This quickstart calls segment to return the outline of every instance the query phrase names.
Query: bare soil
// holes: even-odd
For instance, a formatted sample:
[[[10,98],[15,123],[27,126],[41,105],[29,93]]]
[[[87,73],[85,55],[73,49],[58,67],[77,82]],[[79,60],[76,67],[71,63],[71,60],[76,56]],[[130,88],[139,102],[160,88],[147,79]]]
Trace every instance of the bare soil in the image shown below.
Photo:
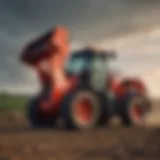
[[[37,130],[29,128],[28,123],[23,113],[15,112],[0,112],[0,160],[156,160],[160,159],[160,131],[159,122],[156,121],[160,119],[159,117],[159,109],[156,105],[155,109],[149,117],[148,120],[148,124],[152,124],[143,128],[139,127],[125,128],[122,126],[111,125],[105,128],[79,132],[77,131],[70,131],[49,129],[43,130]],[[156,126],[152,125],[156,123]]]

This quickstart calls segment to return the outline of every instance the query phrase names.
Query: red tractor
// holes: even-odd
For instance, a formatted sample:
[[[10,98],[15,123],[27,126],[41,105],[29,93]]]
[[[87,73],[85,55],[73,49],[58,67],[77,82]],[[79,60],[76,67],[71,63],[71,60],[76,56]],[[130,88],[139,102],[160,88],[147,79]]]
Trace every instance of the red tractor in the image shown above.
[[[117,82],[115,78],[111,75],[109,66],[108,65],[109,60],[115,56],[114,54],[106,51],[103,51],[90,48],[86,48],[76,51],[69,56],[69,50],[68,31],[63,27],[57,27],[36,40],[35,40],[28,45],[22,53],[21,60],[25,63],[33,67],[37,72],[42,83],[42,90],[40,94],[33,99],[27,109],[28,116],[32,126],[37,127],[50,127],[56,124],[57,120],[61,119],[67,128],[78,128],[82,129],[87,128],[93,128],[106,125],[110,118],[114,115],[118,115],[125,125],[141,124],[144,116],[150,107],[150,103],[146,94],[146,90],[144,85],[140,80],[127,78]]]

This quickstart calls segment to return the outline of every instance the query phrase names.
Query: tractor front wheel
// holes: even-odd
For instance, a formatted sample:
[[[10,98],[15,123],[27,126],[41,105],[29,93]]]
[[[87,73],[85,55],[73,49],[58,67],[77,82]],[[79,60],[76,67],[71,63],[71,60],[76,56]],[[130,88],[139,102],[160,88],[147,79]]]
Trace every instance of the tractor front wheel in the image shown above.
[[[121,116],[120,114],[122,122],[125,126],[127,126],[136,125],[141,126],[145,125],[145,118],[148,112],[148,106],[145,104],[147,104],[145,99],[142,97],[136,96],[138,97],[134,97],[126,98],[125,103],[124,101],[123,106],[121,112]]]

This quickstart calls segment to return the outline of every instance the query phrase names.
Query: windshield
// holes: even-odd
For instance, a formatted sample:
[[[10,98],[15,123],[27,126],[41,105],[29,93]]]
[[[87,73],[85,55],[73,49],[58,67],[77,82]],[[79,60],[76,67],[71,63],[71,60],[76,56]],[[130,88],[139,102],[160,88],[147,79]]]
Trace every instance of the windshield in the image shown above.
[[[68,61],[65,68],[67,72],[71,73],[72,74],[78,74],[84,71],[84,70],[92,68],[92,69],[96,71],[94,72],[100,73],[105,70],[106,72],[108,69],[108,61],[104,58],[98,55],[93,54],[89,53],[86,54],[85,52],[79,52],[81,53],[76,53],[72,55],[71,56]]]
[[[88,60],[82,57],[78,58],[71,58],[68,62],[66,66],[66,70],[71,73],[73,74],[77,74],[84,70],[86,67],[87,69],[88,64]]]
[[[73,74],[78,74],[83,71],[89,67],[90,67],[90,63],[93,57],[91,56],[87,56],[83,54],[74,54],[76,55],[72,55],[69,59],[69,60],[66,65],[66,71]]]

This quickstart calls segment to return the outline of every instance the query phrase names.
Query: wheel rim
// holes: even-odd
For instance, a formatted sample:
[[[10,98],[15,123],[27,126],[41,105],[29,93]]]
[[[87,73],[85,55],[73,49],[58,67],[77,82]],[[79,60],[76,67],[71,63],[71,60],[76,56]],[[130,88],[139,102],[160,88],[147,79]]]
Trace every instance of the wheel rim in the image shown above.
[[[144,119],[145,114],[142,104],[138,103],[135,103],[131,105],[130,109],[129,113],[130,111],[130,117],[133,123],[136,124],[140,125],[141,124],[145,121],[143,121]]]
[[[83,97],[85,98],[82,98],[78,100],[77,101],[75,105],[75,114],[77,121],[81,124],[88,124],[92,122],[94,114],[93,113],[94,107],[91,100],[89,98]]]
[[[72,102],[71,106],[72,112],[72,119],[75,125],[79,128],[91,128],[95,126],[98,122],[99,116],[100,118],[99,101],[95,95],[91,93],[86,91],[82,91],[77,94]]]
[[[136,119],[140,119],[142,117],[143,113],[142,107],[140,105],[136,104],[135,104],[132,109],[132,114]]]

